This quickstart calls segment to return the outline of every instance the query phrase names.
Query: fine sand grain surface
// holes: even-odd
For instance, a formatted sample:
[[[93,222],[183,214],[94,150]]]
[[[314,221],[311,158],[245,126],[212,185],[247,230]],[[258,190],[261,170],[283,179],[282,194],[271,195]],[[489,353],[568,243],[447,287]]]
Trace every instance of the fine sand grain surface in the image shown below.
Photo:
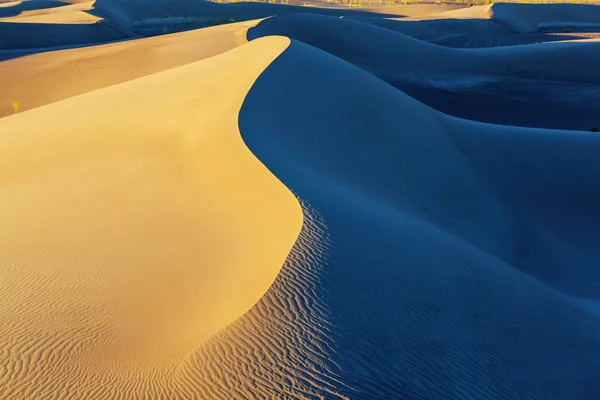
[[[254,79],[289,42],[283,38],[269,38],[216,58],[77,97],[0,120],[2,188],[2,305],[0,311],[0,336],[3,340],[2,399],[51,397],[68,388],[84,398],[154,397],[169,380],[164,376],[196,346],[246,312],[269,288],[299,233],[302,219],[298,202],[246,149],[237,130],[237,115],[243,99]]]
[[[85,47],[20,56],[15,57],[0,63],[0,85],[3,89],[0,93],[0,117],[9,115],[13,112],[11,102],[18,99],[23,111],[66,98],[130,80],[211,57],[247,43],[246,31],[258,21],[249,21],[168,35],[114,43],[105,45]]]
[[[224,399],[593,400],[600,398],[600,162],[600,133],[587,131],[600,125],[600,42],[593,39],[600,6],[499,4],[477,7],[422,5],[357,9],[304,7],[259,3],[216,4],[199,0],[149,0],[44,1],[0,2],[0,365],[0,400]]]

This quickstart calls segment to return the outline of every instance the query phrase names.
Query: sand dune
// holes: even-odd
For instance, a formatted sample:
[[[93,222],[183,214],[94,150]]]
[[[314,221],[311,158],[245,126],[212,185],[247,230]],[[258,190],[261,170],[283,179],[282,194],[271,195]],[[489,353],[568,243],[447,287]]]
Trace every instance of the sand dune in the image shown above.
[[[592,133],[562,132],[499,127],[452,119],[427,108],[358,69],[300,43],[294,43],[260,77],[244,103],[240,119],[241,133],[252,151],[300,198],[306,200],[327,225],[329,248],[325,270],[321,277],[323,307],[327,309],[334,352],[321,360],[341,367],[343,383],[359,392],[356,398],[561,398],[593,398],[600,388],[593,383],[600,349],[598,318],[579,307],[578,298],[597,292],[598,236],[594,229],[600,218],[596,207],[599,195],[597,154],[600,138]],[[308,93],[312,84],[312,101],[299,101],[288,93]],[[339,126],[351,114],[352,125]],[[277,108],[265,119],[264,111]],[[287,73],[294,64],[296,75]]]
[[[223,52],[245,43],[247,30],[259,22],[248,18],[262,18],[273,13],[305,11],[304,7],[291,7],[269,4],[219,4],[193,1],[195,7],[177,8],[163,2],[156,2],[156,10],[145,3],[120,2],[121,7],[110,8],[111,2],[96,2],[94,13],[101,16],[104,9],[111,10],[112,15],[118,15],[122,25],[121,29],[145,29],[149,26],[162,32],[163,22],[134,22],[145,16],[167,14],[173,16],[183,12],[224,20],[232,16],[239,20],[249,21],[212,27],[206,29],[101,45],[34,54],[30,54],[22,49],[41,43],[36,28],[32,32],[29,24],[19,25],[19,31],[14,30],[15,25],[5,25],[13,34],[4,44],[13,51],[0,52],[0,59],[6,60],[0,64],[0,117],[13,114],[11,103],[18,100],[23,111],[79,94],[203,59]],[[71,43],[76,35],[70,32],[73,26],[60,24],[48,24],[48,29],[54,32],[54,39],[45,37],[45,44]],[[340,14],[348,11],[323,9],[319,12],[327,14]],[[44,15],[52,21],[57,17],[53,14]],[[20,36],[18,40],[12,40],[13,36]],[[83,3],[76,6],[89,6]]]
[[[29,37],[1,41],[0,76],[0,303],[0,400],[91,399],[358,399],[597,400],[600,396],[600,264],[599,133],[507,126],[537,124],[560,129],[595,122],[600,65],[598,42],[577,40],[466,50],[465,39],[488,35],[524,43],[531,32],[583,23],[587,30],[596,8],[497,5],[438,13],[453,7],[423,6],[410,12],[428,17],[401,19],[403,6],[374,10],[314,9],[268,4],[216,4],[192,0],[99,0],[94,2],[0,4],[0,31],[34,27]],[[84,47],[41,51],[28,46],[77,43],[62,29],[109,27],[130,40]],[[154,37],[157,27],[183,19],[202,25],[212,18],[246,21]],[[93,23],[67,23],[81,11],[100,20]],[[41,25],[56,36],[40,41]],[[20,100],[21,112],[12,116],[11,101]],[[491,96],[499,107],[482,112]]]
[[[491,18],[497,21],[504,23],[516,32],[533,32],[543,29],[558,28],[562,29],[567,27],[578,28],[593,28],[600,29],[600,5],[564,4],[545,4],[538,7],[531,4],[504,4],[500,3],[492,6],[490,10]]]
[[[19,101],[23,111],[107,86],[116,84],[211,57],[246,43],[246,33],[249,27],[255,25],[257,21],[246,22],[213,27],[208,29],[96,46],[41,53],[14,58],[0,63],[0,85],[3,89],[0,93],[0,117],[12,114],[11,101]],[[197,46],[200,41],[203,45]]]
[[[210,26],[216,22],[235,21],[247,21],[271,16],[306,11],[306,6],[259,3],[248,3],[222,4],[201,0],[179,0],[175,1],[155,0],[106,0],[84,1],[43,1],[35,0],[30,2],[13,2],[4,4],[0,11],[0,50],[34,48],[47,48],[61,46],[73,46],[127,39],[142,36],[154,35]],[[364,10],[352,10],[337,8],[311,8],[311,12],[327,15],[383,15],[388,16],[421,15],[433,10],[432,6],[396,6],[386,7],[384,11]],[[452,9],[457,7],[445,6],[437,9]]]
[[[63,23],[15,22],[8,20],[0,20],[0,50],[31,49],[46,48],[87,44],[94,44],[100,42],[106,42],[125,39],[131,36],[126,33],[113,27],[105,24],[101,21],[94,23]]]
[[[93,1],[68,4],[50,1],[46,2],[42,1],[28,1],[16,5],[12,7],[4,7],[5,13],[9,16],[3,21],[14,22],[18,22],[56,24],[88,24],[95,23],[101,19],[87,12],[93,8]],[[2,18],[2,11],[0,11],[0,18]]]
[[[249,38],[273,35],[284,35],[304,42],[350,62],[417,98],[447,113],[486,122],[567,129],[588,129],[599,124],[595,111],[600,105],[598,98],[600,75],[600,42],[575,41],[477,49],[455,49],[424,42],[396,32],[349,18],[337,18],[308,14],[292,14],[266,19],[249,31]],[[521,112],[523,108],[532,110],[531,115]],[[461,106],[464,101],[470,102],[469,107]]]
[[[450,47],[493,47],[566,40],[576,33],[581,37],[590,37],[595,38],[600,27],[597,22],[600,6],[561,5],[554,4],[536,5],[499,3],[491,5],[461,8],[437,13],[431,13],[413,18],[374,18],[370,16],[355,15],[350,17],[426,41]]]
[[[328,52],[366,69],[385,80],[398,79],[415,79],[432,80],[463,76],[475,79],[482,76],[513,76],[549,80],[596,82],[600,80],[598,51],[600,43],[594,42],[549,43],[542,45],[523,46],[506,48],[472,49],[452,49],[434,45],[385,29],[357,21],[310,14],[292,14],[266,19],[249,31],[249,38],[253,38],[272,35],[284,35],[301,41]]]
[[[91,44],[106,42],[128,38],[132,35],[115,25],[93,14],[94,1],[54,1],[32,0],[34,1],[11,2],[4,4],[0,8],[0,51],[20,49],[30,49]]]
[[[300,230],[301,216],[297,201],[245,148],[237,130],[236,116],[245,94],[257,75],[288,43],[287,39],[273,38],[255,42],[223,56],[70,99],[1,120],[2,219],[4,228],[0,241],[3,286],[0,316],[3,342],[2,398],[45,398],[57,395],[65,387],[85,398],[138,398],[160,392],[160,381],[190,350],[247,311],[265,292],[274,279]]]

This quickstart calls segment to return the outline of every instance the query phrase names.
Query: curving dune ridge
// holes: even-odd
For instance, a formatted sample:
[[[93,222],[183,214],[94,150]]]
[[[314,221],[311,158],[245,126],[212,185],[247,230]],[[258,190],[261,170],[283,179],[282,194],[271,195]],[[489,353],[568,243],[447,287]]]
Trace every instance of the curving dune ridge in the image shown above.
[[[595,382],[600,351],[598,317],[582,307],[582,299],[597,296],[598,268],[598,209],[593,206],[600,194],[596,156],[600,145],[600,137],[591,133],[561,132],[492,126],[448,118],[415,101],[360,70],[295,41],[257,80],[245,102],[240,119],[241,131],[251,150],[288,186],[320,214],[328,228],[330,247],[323,282],[336,351],[333,361],[342,368],[345,384],[358,390],[357,398],[574,398],[592,399],[600,389]],[[312,93],[311,102],[286,99],[285,93]],[[258,117],[260,110],[280,106],[266,121]],[[350,114],[353,125],[338,126]],[[287,72],[293,64],[298,72],[292,76]],[[303,118],[308,112],[316,118]]]
[[[1,120],[2,222],[2,296],[0,336],[3,344],[2,399],[52,397],[67,387],[87,398],[133,398],[160,393],[160,384],[167,385],[165,375],[203,341],[244,313],[263,295],[273,281],[301,228],[301,213],[295,199],[246,149],[237,132],[236,114],[253,79],[288,42],[285,38],[269,38],[216,58],[63,101]],[[244,59],[244,69],[239,69],[240,59]]]
[[[599,64],[596,41],[566,41],[477,49],[442,46],[405,33],[407,21],[369,12],[336,18],[344,9],[300,12],[293,7],[244,4],[218,5],[190,0],[175,2],[152,1],[146,11],[157,14],[189,11],[204,18],[206,10],[235,10],[246,22],[100,45],[19,55],[10,51],[0,68],[0,186],[0,399],[374,399],[595,400],[600,397],[600,232],[599,133],[567,130],[574,122],[565,116],[578,106],[587,129],[597,118],[582,102],[594,98]],[[482,102],[491,81],[506,91],[494,95],[510,103],[527,93],[527,82],[539,89],[511,110],[492,109],[479,120],[514,117],[513,126],[482,123],[441,113],[438,102],[423,103],[413,98],[435,90],[473,93]],[[451,12],[462,17],[503,18],[537,31],[564,16],[563,22],[587,22],[576,8],[497,6]],[[140,0],[101,0],[94,7],[103,22],[135,37],[144,2]],[[565,109],[541,120],[539,114],[555,97]],[[23,98],[25,111],[12,116],[11,99]],[[456,25],[433,25],[429,33],[450,34]],[[521,121],[566,129],[534,129],[518,126]],[[264,20],[251,20],[267,10],[286,10]],[[575,99],[563,94],[564,88],[587,90]],[[454,104],[459,109],[478,108],[478,101]],[[517,40],[530,33],[512,32]]]

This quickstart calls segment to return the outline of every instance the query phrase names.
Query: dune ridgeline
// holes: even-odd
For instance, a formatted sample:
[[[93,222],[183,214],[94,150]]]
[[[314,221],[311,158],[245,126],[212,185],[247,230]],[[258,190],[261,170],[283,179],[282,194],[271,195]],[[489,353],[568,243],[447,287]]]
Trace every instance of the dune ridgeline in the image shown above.
[[[600,397],[600,180],[598,116],[600,85],[600,43],[595,35],[600,6],[503,4],[476,7],[405,5],[369,9],[319,8],[260,3],[217,4],[198,0],[110,0],[58,2],[38,1],[0,3],[0,309],[0,399],[435,399],[594,400]]]

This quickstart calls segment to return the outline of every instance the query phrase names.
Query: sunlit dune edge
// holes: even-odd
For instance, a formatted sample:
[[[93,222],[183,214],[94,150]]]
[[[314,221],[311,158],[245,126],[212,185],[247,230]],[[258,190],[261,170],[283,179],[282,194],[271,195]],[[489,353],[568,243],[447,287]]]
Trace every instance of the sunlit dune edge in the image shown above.
[[[213,58],[41,107],[0,121],[1,218],[4,226],[0,236],[2,287],[0,294],[0,335],[2,339],[1,399],[53,398],[66,391],[87,398],[139,398],[169,390],[169,375],[199,344],[246,312],[266,291],[276,277],[300,230],[303,218],[297,200],[245,147],[237,128],[237,115],[244,97],[256,77],[289,43],[288,38],[270,37]]]

